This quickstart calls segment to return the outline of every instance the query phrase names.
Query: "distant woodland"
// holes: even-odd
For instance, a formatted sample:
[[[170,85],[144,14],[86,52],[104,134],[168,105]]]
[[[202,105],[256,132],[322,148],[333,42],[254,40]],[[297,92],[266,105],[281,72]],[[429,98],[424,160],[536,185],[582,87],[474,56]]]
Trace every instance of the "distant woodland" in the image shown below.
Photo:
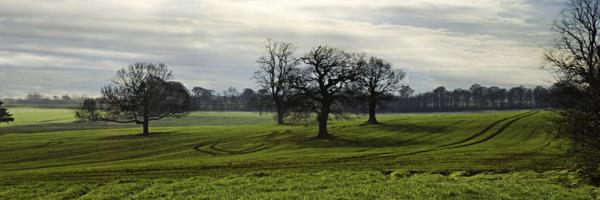
[[[468,89],[461,89],[447,90],[443,85],[431,91],[417,94],[409,87],[402,87],[397,94],[385,97],[377,108],[379,112],[443,112],[478,110],[501,110],[535,108],[549,108],[553,103],[551,97],[552,89],[540,86],[529,88],[522,86],[510,88],[501,88],[496,86],[486,87],[475,83]],[[201,87],[195,87],[190,91],[192,99],[192,110],[201,111],[239,111],[270,112],[274,110],[271,99],[265,91],[246,88],[241,90],[231,87],[223,91],[218,91]],[[50,96],[39,93],[32,93],[23,98],[13,99],[4,99],[7,106],[24,105],[46,107],[76,107],[88,97],[67,95],[55,96]],[[368,107],[357,105],[359,107],[347,108],[358,113],[367,112]]]

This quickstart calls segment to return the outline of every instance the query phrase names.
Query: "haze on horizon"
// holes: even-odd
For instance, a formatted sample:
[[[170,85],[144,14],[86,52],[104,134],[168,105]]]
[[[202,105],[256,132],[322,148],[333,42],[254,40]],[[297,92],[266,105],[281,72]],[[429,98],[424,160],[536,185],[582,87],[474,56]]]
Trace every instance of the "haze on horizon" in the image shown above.
[[[66,0],[56,1],[2,0],[0,4],[0,90],[0,97],[20,97],[29,93],[97,95],[100,88],[107,83],[116,70],[138,61],[164,62],[173,70],[176,78],[188,87],[199,86],[220,91],[228,87],[253,88],[257,85],[251,78],[257,68],[256,59],[262,54],[264,41],[269,38],[293,43],[298,46],[297,57],[316,45],[324,44],[353,51],[360,51],[387,59],[396,67],[406,70],[408,84],[418,92],[427,91],[439,86],[467,88],[474,83],[507,87],[522,85],[548,85],[552,77],[540,68],[543,64],[543,49],[551,47],[553,38],[550,27],[567,1],[563,0],[414,0],[399,1],[389,0],[375,1],[347,0],[316,1],[234,0],[212,0],[200,1],[178,0],[123,1],[113,0],[84,1]]]

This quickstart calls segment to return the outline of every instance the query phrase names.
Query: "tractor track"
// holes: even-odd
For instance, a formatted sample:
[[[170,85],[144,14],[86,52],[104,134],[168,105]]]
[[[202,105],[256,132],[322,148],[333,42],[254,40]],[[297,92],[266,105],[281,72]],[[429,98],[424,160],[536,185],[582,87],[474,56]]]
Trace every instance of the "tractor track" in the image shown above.
[[[196,145],[194,148],[195,150],[212,156],[227,155],[238,155],[252,153],[260,151],[265,150],[272,147],[273,146],[268,146],[263,143],[261,143],[255,146],[244,149],[237,151],[228,150],[216,147],[219,145],[224,143],[214,143],[212,144],[204,144]]]
[[[522,119],[533,115],[538,113],[540,111],[532,111],[521,114],[504,118],[493,123],[486,127],[481,131],[463,140],[449,144],[443,145],[433,149],[424,150],[407,153],[401,155],[413,155],[423,153],[431,152],[441,150],[451,149],[465,147],[474,145],[482,143],[490,140],[499,135],[503,132],[514,123]],[[499,124],[506,121],[511,120],[505,124],[498,129],[497,131],[481,140],[469,143],[467,143],[482,135],[486,133]]]

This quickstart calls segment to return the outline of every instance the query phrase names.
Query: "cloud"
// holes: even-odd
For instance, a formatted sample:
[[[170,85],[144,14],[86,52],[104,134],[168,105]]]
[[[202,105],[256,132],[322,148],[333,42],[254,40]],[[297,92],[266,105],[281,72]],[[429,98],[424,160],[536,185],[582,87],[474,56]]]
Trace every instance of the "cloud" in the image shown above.
[[[539,68],[542,61],[542,48],[551,42],[550,25],[563,5],[563,1],[551,0],[459,0],[453,1],[431,0],[384,1],[340,0],[311,1],[305,0],[290,1],[260,0],[215,0],[193,1],[184,0],[120,1],[81,1],[67,0],[57,1],[7,0],[0,3],[0,97],[22,96],[30,92],[71,93],[97,95],[99,86],[107,83],[114,71],[136,61],[166,62],[174,72],[177,79],[189,87],[200,86],[221,90],[231,86],[239,88],[255,86],[251,76],[257,67],[255,61],[262,52],[262,43],[267,38],[289,41],[299,46],[298,56],[315,45],[323,44],[356,51],[364,51],[390,60],[394,65],[407,71],[409,83],[419,91],[429,90],[437,86],[468,87],[474,82],[504,86],[545,84],[549,76]],[[34,81],[24,77],[35,77]]]

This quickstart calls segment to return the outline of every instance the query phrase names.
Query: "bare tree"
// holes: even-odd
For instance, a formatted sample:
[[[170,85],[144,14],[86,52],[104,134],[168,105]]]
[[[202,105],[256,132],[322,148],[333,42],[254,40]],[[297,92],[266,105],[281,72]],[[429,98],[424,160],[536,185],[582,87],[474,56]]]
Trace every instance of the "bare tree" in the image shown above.
[[[359,55],[357,64],[360,71],[360,75],[357,80],[359,86],[367,96],[368,102],[369,116],[368,123],[374,124],[378,123],[376,116],[376,107],[379,101],[385,97],[394,95],[392,93],[399,90],[401,81],[405,78],[405,73],[401,70],[396,70],[392,68],[391,64],[377,57],[371,57],[366,60],[363,55]]]
[[[337,114],[342,112],[341,106],[341,104],[346,96],[351,91],[349,87],[353,81],[355,81],[358,73],[357,68],[353,60],[353,55],[342,50],[323,46],[319,46],[314,48],[300,59],[309,66],[300,70],[293,78],[292,86],[298,93],[302,97],[306,100],[298,105],[298,114],[316,113],[319,127],[318,138],[326,138],[330,137],[327,128],[327,124],[330,114]]]
[[[278,124],[284,124],[284,119],[288,113],[290,105],[291,92],[290,81],[291,76],[296,67],[299,63],[298,59],[294,58],[294,54],[296,47],[290,43],[275,41],[268,39],[265,44],[265,54],[258,59],[257,62],[261,68],[255,73],[255,78],[261,88],[268,92],[271,97],[276,110]]]
[[[149,136],[149,121],[154,120],[158,120],[167,117],[180,117],[186,114],[190,107],[190,95],[187,89],[179,82],[168,81],[173,78],[172,73],[165,64],[141,63],[136,63],[126,68],[119,70],[113,79],[112,83],[102,88],[100,119],[98,120],[125,123],[135,123],[143,125],[143,131],[142,135]]]
[[[549,70],[554,73],[558,81],[556,86],[561,96],[559,103],[560,109],[560,132],[571,139],[573,149],[576,153],[583,174],[597,182],[600,181],[600,174],[598,170],[600,166],[600,47],[598,41],[598,30],[600,23],[600,0],[571,0],[567,8],[563,10],[561,17],[554,25],[554,30],[559,36],[555,48],[547,50],[545,56],[550,65]]]

